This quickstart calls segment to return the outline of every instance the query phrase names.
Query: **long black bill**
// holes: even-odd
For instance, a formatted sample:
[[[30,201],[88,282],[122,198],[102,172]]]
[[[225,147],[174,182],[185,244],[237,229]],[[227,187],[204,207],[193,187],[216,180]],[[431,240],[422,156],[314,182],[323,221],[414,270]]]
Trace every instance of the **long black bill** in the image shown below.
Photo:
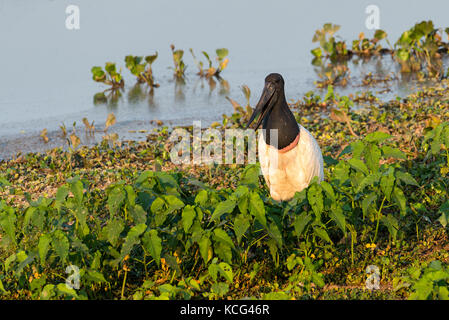
[[[270,104],[272,98],[275,91],[274,87],[270,85],[265,85],[265,86],[260,99],[253,112],[246,127],[247,129],[254,120],[259,113],[260,115],[256,125],[255,130],[257,130],[267,113],[271,108],[272,103]]]

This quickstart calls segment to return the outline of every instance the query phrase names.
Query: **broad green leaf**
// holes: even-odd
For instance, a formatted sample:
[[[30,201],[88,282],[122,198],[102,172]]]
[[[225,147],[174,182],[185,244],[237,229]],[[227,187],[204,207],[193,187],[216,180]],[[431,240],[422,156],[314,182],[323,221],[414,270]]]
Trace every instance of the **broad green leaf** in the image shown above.
[[[368,186],[373,186],[378,183],[381,177],[381,173],[377,172],[364,177],[358,186],[356,190],[357,193],[361,192]]]
[[[369,169],[370,169],[374,172],[377,172],[379,168],[379,163],[381,156],[381,152],[379,148],[374,144],[370,144],[365,150],[365,157],[366,163]]]
[[[394,187],[393,194],[392,192],[392,197],[397,204],[399,206],[401,215],[404,216],[406,213],[406,198],[402,190],[398,187]]]
[[[88,270],[85,276],[89,279],[89,281],[96,283],[107,283],[107,282],[103,274],[100,272],[96,270]]]
[[[406,160],[407,158],[405,154],[400,150],[398,148],[394,148],[389,146],[383,146],[382,148],[382,152],[384,157],[389,158],[389,157],[394,158]]]
[[[47,255],[52,238],[51,237],[49,234],[44,234],[40,236],[38,244],[38,250],[41,263],[42,264],[44,264],[46,259],[46,255]]]
[[[52,236],[52,243],[51,241],[52,246],[56,253],[60,258],[62,262],[65,262],[69,252],[69,246],[70,248],[69,242],[66,236],[63,231],[59,230],[56,230]]]
[[[180,200],[180,199],[173,195],[166,195],[168,196],[164,196],[164,198],[167,204],[169,212],[172,212],[179,209],[183,208],[185,204],[184,203],[184,202]]]
[[[188,206],[185,206],[182,212],[182,223],[184,231],[185,232],[187,233],[191,226],[196,215],[196,212],[194,207],[190,205],[186,205]]]
[[[235,217],[234,222],[234,231],[236,235],[238,243],[242,242],[241,241],[242,236],[243,236],[250,226],[250,218],[244,214],[240,214]]]
[[[396,171],[395,176],[396,174],[396,178],[405,183],[410,185],[419,186],[419,185],[415,179],[407,172],[400,171]]]
[[[393,239],[393,241],[396,241],[397,232],[399,228],[399,223],[397,219],[392,215],[390,214],[387,215],[382,217],[380,221],[387,227],[389,232]]]
[[[394,168],[390,167],[387,173],[388,174],[383,175],[380,181],[380,186],[382,191],[388,200],[390,201],[391,193],[393,190],[393,188],[395,180],[394,172]]]
[[[329,243],[332,244],[332,242],[326,230],[321,227],[317,226],[314,226],[313,231],[317,236]]]
[[[363,161],[359,159],[352,158],[347,161],[350,166],[354,169],[363,173],[367,175],[369,172],[367,167]]]
[[[331,218],[337,225],[342,231],[346,236],[346,220],[343,210],[340,206],[336,205],[332,205],[331,209],[329,213],[329,214]]]
[[[83,198],[83,190],[84,188],[82,182],[79,180],[75,180],[75,181],[71,183],[70,187],[75,199],[76,203],[80,206],[82,202]]]
[[[301,235],[303,232],[308,223],[312,220],[312,218],[307,212],[303,212],[299,215],[295,216],[295,220],[293,224],[295,231],[297,237],[301,236]]]
[[[374,202],[374,204],[377,199],[377,197],[376,193],[373,192],[371,193],[363,199],[362,204],[362,208],[364,218],[367,215],[369,206]]]
[[[213,213],[211,219],[212,221],[217,220],[219,220],[222,215],[226,213],[232,213],[236,205],[236,203],[234,200],[230,199],[223,201],[218,204]]]
[[[328,198],[332,200],[333,202],[336,201],[336,197],[334,191],[332,187],[328,182],[324,181],[323,180],[320,184],[321,186]]]
[[[209,250],[211,250],[211,242],[208,236],[207,235],[203,235],[203,236],[199,242],[198,243],[201,256],[206,264],[210,259]]]
[[[115,218],[111,220],[106,224],[108,225],[103,228],[103,232],[106,239],[111,245],[115,247],[118,243],[118,240],[121,233],[124,229],[124,225],[123,221],[119,218]]]
[[[323,200],[323,196],[321,187],[317,184],[312,184],[309,188],[307,194],[307,198],[310,205],[318,220],[320,220],[321,214],[323,212],[324,208]]]
[[[73,297],[78,299],[79,298],[75,290],[66,285],[66,283],[59,283],[57,286],[57,290],[58,290],[60,294],[69,295],[67,296]]]
[[[267,225],[265,213],[265,207],[263,202],[259,195],[254,191],[250,193],[250,212],[257,220],[260,223],[265,227],[267,227]]]
[[[234,244],[232,240],[228,234],[223,229],[219,228],[218,228],[213,231],[215,237],[217,241],[224,243],[229,246],[229,247],[234,248]]]
[[[112,215],[116,214],[118,210],[124,202],[126,195],[122,187],[120,186],[116,186],[118,187],[114,187],[109,193],[107,202],[111,216]]]
[[[162,241],[160,237],[158,235],[157,230],[152,229],[146,232],[143,237],[143,244],[145,248],[153,258],[156,262],[158,266],[160,265],[160,261],[162,249]]]
[[[227,281],[232,282],[233,280],[233,273],[232,269],[229,264],[224,262],[220,262],[218,265],[219,269],[218,269],[220,273]]]
[[[364,140],[368,142],[375,143],[379,143],[390,138],[392,136],[387,133],[379,131],[368,134],[368,135],[365,136]]]
[[[15,238],[16,226],[16,222],[17,218],[15,213],[13,209],[8,207],[6,211],[0,212],[0,226],[14,244],[17,245],[16,236]]]
[[[275,240],[279,247],[282,246],[283,240],[282,235],[276,223],[273,222],[269,224],[268,233],[269,234],[271,238]]]
[[[197,204],[201,206],[205,206],[206,203],[208,199],[208,192],[206,190],[202,190],[200,191],[199,191],[194,200],[195,204]]]

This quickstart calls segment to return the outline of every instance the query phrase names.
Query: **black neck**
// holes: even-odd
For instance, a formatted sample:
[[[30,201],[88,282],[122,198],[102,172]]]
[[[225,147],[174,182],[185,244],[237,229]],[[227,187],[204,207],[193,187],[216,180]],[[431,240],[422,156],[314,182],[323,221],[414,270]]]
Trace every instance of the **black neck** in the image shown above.
[[[272,98],[277,98],[274,105],[263,121],[264,137],[265,142],[279,149],[283,149],[289,145],[295,140],[299,133],[299,127],[297,122],[286,101],[285,96],[283,90],[276,93],[277,97]],[[277,147],[275,141],[270,141],[270,129],[277,129],[278,135]]]

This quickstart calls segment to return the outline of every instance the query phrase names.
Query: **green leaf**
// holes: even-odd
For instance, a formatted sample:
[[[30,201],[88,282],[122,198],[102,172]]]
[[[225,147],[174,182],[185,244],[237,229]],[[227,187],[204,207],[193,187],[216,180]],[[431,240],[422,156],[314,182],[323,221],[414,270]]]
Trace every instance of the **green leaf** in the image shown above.
[[[381,173],[377,172],[378,173],[374,173],[367,176],[362,179],[356,190],[357,193],[362,192],[365,188],[367,186],[373,186],[377,183],[378,183],[381,177]]]
[[[316,48],[311,50],[311,52],[314,56],[318,58],[322,56],[322,52],[320,47],[318,47]]]
[[[368,134],[368,135],[365,136],[364,140],[367,142],[374,143],[379,143],[390,138],[392,136],[387,133],[379,131]]]
[[[250,226],[250,218],[244,214],[240,214],[235,217],[234,222],[234,231],[236,235],[238,243],[242,242],[241,241],[242,236],[243,236]]]
[[[327,232],[324,228],[317,226],[316,225],[313,229],[313,232],[319,237],[329,243],[332,244],[332,242]]]
[[[153,258],[156,262],[159,267],[160,265],[160,261],[162,249],[162,241],[160,237],[158,235],[157,230],[151,229],[144,234],[143,239],[143,244],[145,248]]]
[[[271,238],[275,240],[279,247],[282,246],[283,240],[282,235],[276,223],[273,222],[269,224],[268,233],[269,234]]]
[[[224,262],[220,262],[218,265],[218,270],[220,273],[227,281],[232,282],[233,280],[233,273],[232,269],[229,264]]]
[[[195,198],[194,202],[199,205],[204,207],[208,199],[208,193],[207,191],[203,189],[204,190],[199,191]]]
[[[190,205],[186,205],[188,206],[185,206],[182,212],[182,223],[184,231],[185,232],[187,233],[191,226],[196,215],[196,212],[194,207]]]
[[[82,182],[79,180],[74,180],[76,181],[72,182],[70,186],[76,202],[78,205],[79,207],[82,203],[83,197],[83,190],[84,188]]]
[[[347,161],[348,163],[352,168],[365,174],[369,174],[369,171],[367,167],[363,161],[359,159],[352,158]]]
[[[164,198],[168,206],[168,209],[170,213],[176,210],[183,208],[185,204],[184,203],[184,202],[180,200],[180,199],[173,195],[166,195],[168,196],[164,196]]]
[[[260,223],[265,227],[267,227],[265,208],[264,203],[258,194],[254,191],[250,193],[250,212],[257,220]]]
[[[373,192],[371,193],[363,199],[362,204],[362,208],[364,218],[367,215],[369,206],[378,199],[376,193]]]
[[[380,181],[380,186],[382,191],[388,200],[390,201],[391,193],[392,192],[395,180],[394,172],[394,168],[390,167],[388,170],[387,174],[383,175]]]
[[[377,172],[379,168],[379,163],[381,156],[381,152],[379,148],[374,144],[371,144],[366,148],[365,153],[365,157],[366,163],[369,169],[370,169],[374,172]]]
[[[387,158],[392,157],[390,158],[395,158],[400,159],[407,160],[407,158],[405,154],[400,150],[398,148],[394,148],[389,146],[383,146],[382,149],[383,156]]]
[[[38,250],[41,263],[42,264],[44,264],[46,259],[46,255],[47,255],[52,238],[51,237],[49,234],[44,234],[40,236],[38,244]]]
[[[396,51],[396,54],[400,60],[405,61],[409,60],[410,56],[410,52],[407,49],[401,48]]]
[[[219,220],[222,215],[226,213],[232,213],[236,205],[236,203],[234,200],[230,199],[229,199],[219,203],[213,213],[211,219],[212,221],[217,220]]]
[[[116,214],[118,210],[122,205],[125,199],[126,195],[122,187],[121,186],[117,186],[112,189],[109,193],[108,199],[107,201],[110,213],[112,215]]]
[[[379,41],[387,37],[387,33],[384,31],[380,29],[378,29],[375,31],[374,38],[377,39]]]
[[[396,171],[396,173],[395,174],[397,179],[405,183],[405,184],[412,185],[419,187],[419,185],[417,181],[407,172],[400,171]]]
[[[323,200],[323,196],[321,187],[317,184],[315,183],[310,186],[307,193],[307,198],[310,205],[318,220],[320,220],[321,214],[323,212],[324,208]]]
[[[8,207],[6,211],[0,212],[0,226],[8,236],[12,242],[16,245],[17,245],[15,234],[16,230],[16,225],[15,225],[17,218],[15,213],[13,209]]]
[[[329,215],[331,218],[337,225],[342,231],[344,235],[345,234],[346,236],[346,220],[343,210],[340,206],[336,205],[332,205]]]
[[[449,201],[444,202],[439,209],[439,211],[441,214],[441,215],[438,219],[438,220],[445,228],[448,224],[449,218]]]
[[[303,232],[308,223],[312,220],[312,218],[307,212],[303,212],[299,215],[295,216],[295,220],[293,224],[295,231],[297,237],[301,236],[301,235]]]
[[[57,285],[57,289],[61,295],[62,294],[67,295],[78,299],[79,298],[75,290],[69,287],[64,283],[60,283]]]
[[[334,191],[332,187],[328,182],[324,181],[323,180],[320,184],[325,193],[329,199],[333,201],[333,202],[336,201],[336,197]]]
[[[399,228],[399,223],[397,219],[392,215],[390,214],[387,215],[382,217],[380,221],[387,227],[389,232],[393,239],[393,241],[396,241],[397,232]]]
[[[58,256],[59,256],[62,262],[65,262],[69,252],[69,242],[66,236],[63,231],[59,230],[56,230],[52,236],[52,244],[53,248]]]
[[[119,218],[114,218],[108,222],[107,226],[103,228],[104,235],[106,239],[111,245],[115,247],[117,245],[119,237],[121,233],[124,229],[124,225],[123,221]]]
[[[220,49],[216,49],[216,53],[219,59],[219,60],[223,60],[229,53],[228,49],[224,48],[218,48]]]
[[[97,283],[107,283],[107,282],[104,276],[101,272],[94,270],[88,270],[86,274],[86,276],[90,282]]]
[[[6,291],[1,280],[0,281],[0,292],[2,292],[4,294],[9,294],[9,291]]]
[[[394,200],[397,204],[399,206],[401,215],[404,216],[406,213],[406,198],[402,190],[398,187],[394,187],[394,189],[392,195],[392,196]]]
[[[210,258],[209,255],[209,251],[211,247],[211,242],[208,236],[207,235],[203,235],[203,236],[199,242],[198,243],[201,255],[206,265]]]
[[[222,229],[220,228],[218,228],[213,231],[215,238],[218,242],[220,242],[224,243],[230,247],[233,248],[235,247],[233,242],[229,235]]]

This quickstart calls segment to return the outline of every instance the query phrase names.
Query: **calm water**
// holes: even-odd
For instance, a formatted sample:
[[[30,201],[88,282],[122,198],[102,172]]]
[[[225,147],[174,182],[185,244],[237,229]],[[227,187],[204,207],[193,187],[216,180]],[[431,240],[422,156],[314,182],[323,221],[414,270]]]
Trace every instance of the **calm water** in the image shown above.
[[[77,122],[78,135],[85,129],[81,118],[86,117],[99,127],[103,126],[108,112],[114,112],[118,121],[111,131],[119,133],[121,138],[144,140],[146,133],[130,133],[129,130],[152,130],[151,120],[161,120],[168,125],[191,124],[193,120],[200,120],[206,125],[213,121],[220,121],[222,113],[232,113],[232,108],[225,95],[244,103],[244,98],[239,88],[244,83],[252,89],[251,104],[256,103],[262,89],[264,77],[271,72],[280,72],[286,80],[286,92],[288,99],[297,99],[316,87],[313,83],[317,78],[312,66],[310,50],[316,46],[311,40],[315,30],[328,21],[341,25],[340,35],[346,40],[355,39],[361,30],[371,38],[373,31],[365,28],[365,7],[371,3],[380,7],[380,28],[387,31],[390,41],[394,42],[404,30],[421,20],[432,19],[437,27],[446,27],[449,3],[441,1],[309,1],[298,1],[236,0],[226,1],[204,0],[187,1],[179,0],[130,0],[126,1],[98,0],[53,0],[0,0],[0,37],[1,41],[0,78],[0,159],[9,157],[17,152],[41,151],[64,143],[59,137],[59,125],[65,124],[70,132],[73,122]],[[228,47],[230,63],[222,75],[229,84],[229,92],[222,94],[219,83],[212,92],[207,82],[199,82],[195,65],[188,49],[193,48],[199,58],[202,49],[213,55],[218,47]],[[106,87],[91,80],[90,68],[95,65],[103,66],[106,61],[116,62],[122,68],[126,84],[124,93],[116,104],[94,105],[92,96]],[[133,89],[135,81],[125,67],[124,58],[127,54],[146,55],[159,51],[159,56],[153,67],[155,76],[160,85],[152,97]],[[176,85],[172,77],[172,58],[170,48],[172,43],[185,51],[185,61],[188,66],[186,84],[182,86]],[[70,3],[80,7],[80,30],[67,30],[65,26],[66,8]],[[45,128],[49,131],[50,144],[43,144],[38,133]],[[393,96],[404,94],[403,90],[394,87]],[[347,88],[352,91],[373,89]],[[389,71],[387,62],[384,67]]]

